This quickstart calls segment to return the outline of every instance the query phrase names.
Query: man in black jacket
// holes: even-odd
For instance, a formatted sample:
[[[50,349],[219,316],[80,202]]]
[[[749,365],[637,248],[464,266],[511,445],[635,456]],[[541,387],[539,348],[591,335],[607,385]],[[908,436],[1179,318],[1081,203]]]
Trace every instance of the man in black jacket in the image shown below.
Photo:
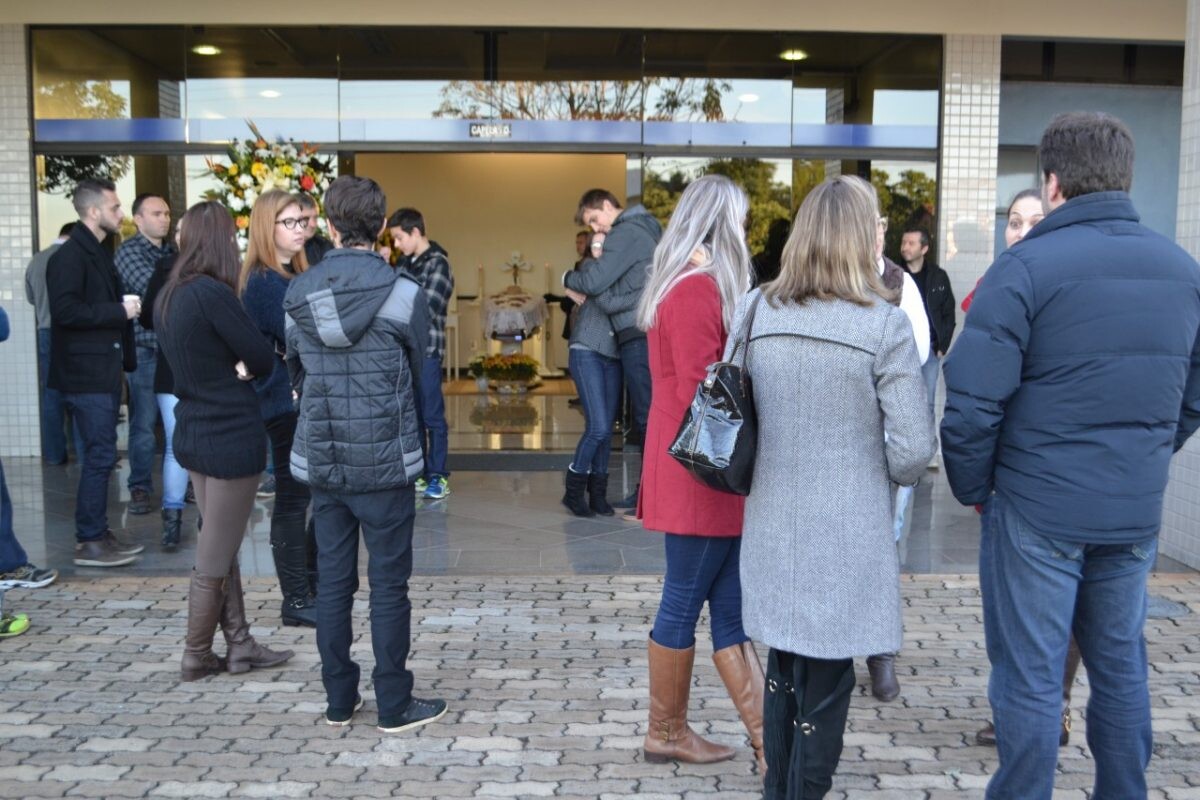
[[[136,367],[132,320],[140,312],[140,300],[135,296],[123,298],[124,290],[111,255],[101,244],[106,237],[117,232],[123,217],[120,201],[111,181],[86,179],[77,185],[72,200],[80,222],[48,263],[47,280],[51,320],[51,350],[49,386],[62,392],[84,444],[76,506],[76,545],[74,563],[79,566],[110,567],[130,564],[144,547],[118,539],[108,527],[107,514],[108,479],[116,461],[117,418],[122,386],[122,370],[132,372]]]
[[[956,325],[956,314],[955,301],[947,273],[935,263],[926,260],[930,242],[928,233],[921,229],[909,229],[903,233],[900,250],[906,269],[918,287],[930,326],[930,342],[929,357],[921,367],[926,384],[930,412],[936,421],[935,395],[940,371],[940,362],[948,350]]]

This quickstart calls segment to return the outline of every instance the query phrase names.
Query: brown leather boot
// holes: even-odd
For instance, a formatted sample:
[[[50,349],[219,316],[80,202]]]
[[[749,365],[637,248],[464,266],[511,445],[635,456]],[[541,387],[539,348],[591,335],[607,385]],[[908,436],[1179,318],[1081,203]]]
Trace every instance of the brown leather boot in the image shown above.
[[[235,560],[231,570],[220,616],[220,624],[228,646],[227,655],[228,671],[233,674],[246,672],[253,668],[267,668],[281,665],[295,655],[292,650],[273,651],[259,644],[250,633],[250,627],[245,615],[244,596],[239,567]]]
[[[732,759],[736,750],[707,741],[693,732],[687,724],[687,713],[695,651],[694,647],[683,649],[665,648],[648,638],[650,697],[649,730],[644,742],[644,757],[648,762],[661,763],[673,760],[691,763],[712,763]]]
[[[223,604],[226,578],[199,575],[193,570],[189,587],[187,626],[185,637],[185,647],[181,663],[181,681],[192,681],[225,671],[227,662],[212,651],[213,640]]]
[[[875,698],[883,702],[889,702],[899,697],[900,687],[894,669],[894,654],[889,653],[870,656],[866,659],[871,681],[872,694]]]
[[[766,764],[763,749],[763,697],[765,680],[762,665],[750,640],[736,645],[726,647],[713,653],[713,661],[746,728],[758,765],[760,775],[766,775]]]

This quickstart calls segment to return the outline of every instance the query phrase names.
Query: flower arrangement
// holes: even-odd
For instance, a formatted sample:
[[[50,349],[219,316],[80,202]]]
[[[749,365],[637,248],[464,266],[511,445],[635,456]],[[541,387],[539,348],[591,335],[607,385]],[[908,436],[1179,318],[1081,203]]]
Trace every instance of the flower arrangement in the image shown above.
[[[537,371],[540,364],[536,359],[521,353],[506,355],[492,355],[483,357],[481,366],[482,372],[489,380],[504,381],[526,382],[534,379],[537,375]]]
[[[207,173],[221,181],[222,189],[207,192],[207,199],[219,201],[228,208],[236,224],[239,246],[244,250],[247,244],[249,220],[253,204],[260,195],[272,189],[294,192],[305,192],[313,197],[321,208],[321,199],[334,177],[335,164],[331,157],[317,155],[317,148],[306,143],[296,144],[291,140],[278,139],[273,143],[268,142],[253,122],[246,122],[254,138],[233,141],[227,149],[228,165],[206,158]]]
[[[511,273],[514,285],[519,285],[519,272],[529,272],[532,267],[530,263],[524,260],[522,253],[519,251],[513,251],[510,255],[509,259],[500,266],[501,270]]]

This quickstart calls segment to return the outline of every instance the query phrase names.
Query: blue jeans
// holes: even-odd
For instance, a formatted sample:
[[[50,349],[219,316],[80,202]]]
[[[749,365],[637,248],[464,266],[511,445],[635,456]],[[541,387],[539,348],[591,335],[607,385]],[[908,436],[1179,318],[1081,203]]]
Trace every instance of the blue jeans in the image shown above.
[[[178,464],[173,452],[173,434],[175,427],[175,408],[178,403],[178,398],[172,394],[159,393],[156,397],[164,428],[165,444],[163,462],[163,509],[184,509],[188,476],[187,471]]]
[[[916,486],[897,486],[894,502],[893,527],[894,541],[899,543],[902,538],[908,515],[911,509]]]
[[[149,492],[153,489],[152,471],[156,446],[155,435],[155,424],[158,412],[158,406],[154,389],[157,356],[154,348],[138,345],[137,350],[137,369],[128,375],[130,415],[128,445],[130,472],[127,484],[129,489],[141,488]]]
[[[1152,740],[1146,652],[1143,631],[1147,608],[1146,578],[1156,558],[1157,536],[1134,543],[1107,545],[1080,544],[1035,533],[1020,516],[1018,506],[998,493],[986,503],[983,524],[980,571],[987,650],[992,667],[989,694],[997,736],[1000,766],[988,785],[987,799],[1049,800],[1052,796],[1062,715],[1062,673],[1072,629],[1087,669],[1091,690],[1087,711],[1087,741],[1095,761],[1094,800],[1146,797],[1145,771],[1151,755]]]
[[[571,466],[577,472],[608,474],[614,420],[620,400],[621,378],[621,365],[619,360],[607,357],[589,349],[571,348],[569,352],[569,370],[579,395],[586,425],[585,431],[577,446]]]
[[[936,423],[937,419],[935,409],[936,392],[940,370],[940,357],[931,350],[929,356],[925,363],[921,366],[922,376],[925,382],[930,413]]]
[[[712,646],[715,651],[749,640],[742,627],[739,567],[741,537],[713,537],[671,534],[664,534],[666,562],[666,572],[662,596],[651,635],[656,644],[673,649],[691,648],[695,642],[695,628],[705,601],[709,603]]]
[[[636,429],[640,433],[645,434],[647,427],[648,417],[651,401],[651,379],[648,361],[648,339],[642,336],[620,345],[620,357],[625,387],[631,401]]]
[[[39,328],[37,332],[39,368],[39,384],[42,391],[41,426],[42,452],[44,460],[52,464],[61,464],[67,460],[67,442],[65,430],[65,408],[62,392],[48,386],[48,378],[50,362],[51,330]],[[82,451],[81,441],[76,430],[76,454],[81,457]]]
[[[2,462],[0,462],[0,573],[8,572],[28,563],[28,557],[16,538],[13,526],[13,507],[6,483]]]
[[[439,358],[424,357],[422,364],[420,379],[420,396],[417,403],[422,431],[422,445],[425,459],[424,478],[428,481],[438,476],[447,478],[448,428],[445,413],[445,405],[442,390],[442,362]]]
[[[415,492],[411,486],[383,491],[358,494],[336,494],[313,488],[312,493],[318,551],[317,644],[322,663],[322,678],[330,707],[353,709],[361,671],[350,655],[353,636],[351,613],[358,582],[359,527],[369,555],[370,612],[371,640],[376,663],[372,674],[380,717],[402,715],[412,700],[413,675],[405,666],[410,644],[412,607],[407,593],[413,564],[412,538],[415,513]]]
[[[107,393],[64,393],[64,400],[83,442],[80,475],[76,501],[76,538],[81,542],[100,539],[108,528],[107,517],[108,481],[117,460],[117,426],[119,395]]]

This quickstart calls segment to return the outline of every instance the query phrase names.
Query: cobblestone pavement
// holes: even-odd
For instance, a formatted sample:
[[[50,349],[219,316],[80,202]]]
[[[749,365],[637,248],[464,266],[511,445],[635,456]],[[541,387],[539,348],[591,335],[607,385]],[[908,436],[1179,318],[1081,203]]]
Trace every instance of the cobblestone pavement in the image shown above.
[[[639,751],[648,707],[644,641],[659,595],[659,580],[644,576],[414,579],[414,668],[418,694],[446,697],[452,710],[443,721],[412,734],[391,736],[376,731],[374,697],[366,684],[367,705],[350,728],[324,726],[319,662],[311,630],[276,628],[277,597],[272,579],[254,579],[246,589],[255,634],[271,645],[294,647],[298,656],[284,668],[181,684],[177,676],[185,616],[186,581],[181,578],[76,578],[36,592],[10,592],[7,605],[32,616],[30,632],[0,644],[0,797],[405,797],[750,798],[760,796],[750,750],[710,660],[706,634],[699,643],[691,719],[700,732],[741,749],[733,762],[706,766],[645,764]],[[842,763],[831,798],[978,798],[995,763],[995,751],[972,745],[972,735],[988,717],[978,586],[976,577],[918,576],[905,579],[907,641],[898,663],[904,693],[894,704],[879,704],[867,694],[862,663]],[[1151,798],[1200,799],[1200,612],[1174,619],[1154,619],[1147,623],[1155,724],[1155,756],[1150,769]],[[1086,679],[1076,688],[1075,733],[1062,754],[1058,798],[1084,798],[1092,776],[1083,734]],[[1153,577],[1152,592],[1200,611],[1200,576]],[[364,599],[355,608],[356,654],[367,676],[372,665]]]

